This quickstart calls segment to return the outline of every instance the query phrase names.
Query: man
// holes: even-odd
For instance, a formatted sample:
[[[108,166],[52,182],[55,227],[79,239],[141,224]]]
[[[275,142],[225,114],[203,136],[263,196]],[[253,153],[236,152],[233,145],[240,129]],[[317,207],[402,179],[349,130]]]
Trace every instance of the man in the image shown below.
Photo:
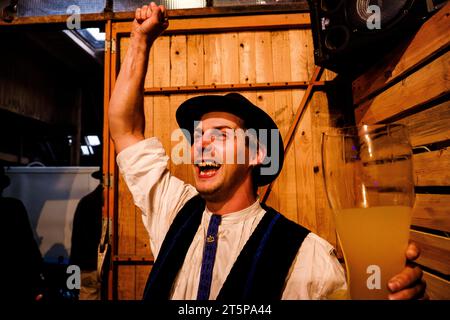
[[[2,282],[2,290],[5,298],[6,296],[8,301],[27,301],[40,300],[44,291],[44,283],[42,274],[43,270],[42,258],[41,253],[33,235],[27,211],[21,200],[15,198],[3,196],[3,192],[10,184],[10,179],[5,173],[3,166],[0,166],[0,208],[1,218],[0,239],[2,246],[3,261],[1,270],[4,275]]]
[[[119,167],[138,207],[142,208],[144,224],[150,235],[151,248],[156,260],[144,293],[144,299],[233,299],[238,300],[261,299],[323,299],[337,296],[347,289],[343,270],[333,253],[333,246],[316,235],[288,220],[275,211],[260,204],[256,191],[258,186],[266,185],[275,179],[281,170],[283,159],[283,145],[275,124],[269,116],[242,96],[235,93],[222,96],[205,96],[192,98],[182,104],[177,111],[177,121],[191,143],[191,154],[194,172],[195,188],[170,175],[166,167],[168,158],[157,138],[144,139],[143,89],[150,48],[155,39],[168,27],[165,8],[152,3],[136,10],[130,45],[118,76],[109,107],[110,132],[118,154],[117,159]],[[388,298],[397,299],[425,298],[425,288],[420,268],[408,266],[388,284],[393,293]],[[250,134],[239,144],[240,133],[252,130],[269,129],[265,137]],[[409,246],[406,257],[413,259],[419,255],[416,246]]]
[[[101,296],[101,284],[97,272],[97,262],[98,248],[100,241],[102,229],[102,197],[103,193],[102,172],[99,170],[92,173],[91,177],[100,181],[99,185],[91,192],[83,197],[79,202],[75,211],[73,222],[71,245],[70,264],[79,266],[81,270],[81,287],[79,293],[79,300],[100,300]]]

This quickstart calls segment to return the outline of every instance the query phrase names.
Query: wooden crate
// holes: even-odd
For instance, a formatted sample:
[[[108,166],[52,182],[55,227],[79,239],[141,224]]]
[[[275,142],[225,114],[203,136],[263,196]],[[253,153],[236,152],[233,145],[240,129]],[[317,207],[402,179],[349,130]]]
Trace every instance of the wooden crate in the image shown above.
[[[450,227],[450,106],[449,98],[450,90],[450,28],[450,4],[447,4],[420,28],[412,39],[402,43],[380,63],[353,82],[353,93],[356,121],[360,124],[368,124],[388,122],[397,122],[407,125],[410,131],[411,141],[415,151],[413,161],[415,173],[416,199],[412,223],[411,240],[417,242],[422,247],[422,253],[417,262],[426,270],[425,277],[428,283],[428,293],[434,299],[450,299],[450,286],[448,280],[450,276],[450,239],[448,234]]]

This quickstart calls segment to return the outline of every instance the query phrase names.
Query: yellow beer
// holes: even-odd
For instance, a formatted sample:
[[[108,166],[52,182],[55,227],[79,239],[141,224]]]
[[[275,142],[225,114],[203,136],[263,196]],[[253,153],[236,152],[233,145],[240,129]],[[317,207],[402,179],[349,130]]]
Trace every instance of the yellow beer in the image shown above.
[[[387,299],[389,292],[387,286],[388,280],[401,271],[404,267],[406,258],[405,253],[409,237],[409,230],[411,219],[411,207],[405,206],[374,206],[376,207],[362,208],[340,209],[334,211],[336,226],[347,267],[347,277],[350,288],[350,295],[352,299]]]

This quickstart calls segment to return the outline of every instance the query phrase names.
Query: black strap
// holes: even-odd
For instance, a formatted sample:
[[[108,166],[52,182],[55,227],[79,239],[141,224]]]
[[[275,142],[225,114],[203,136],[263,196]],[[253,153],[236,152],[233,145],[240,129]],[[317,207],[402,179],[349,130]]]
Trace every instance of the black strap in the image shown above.
[[[287,275],[301,245],[305,237],[309,234],[309,230],[289,220],[270,207],[266,207],[266,213],[245,245],[229,274],[216,300],[223,300],[227,301],[232,300],[243,301],[254,300],[261,301],[280,300],[283,292]]]
[[[205,201],[198,194],[186,203],[176,216],[169,229],[163,242],[158,256],[147,281],[144,291],[143,300],[169,300],[173,283],[184,261],[184,259],[200,224],[205,205]]]

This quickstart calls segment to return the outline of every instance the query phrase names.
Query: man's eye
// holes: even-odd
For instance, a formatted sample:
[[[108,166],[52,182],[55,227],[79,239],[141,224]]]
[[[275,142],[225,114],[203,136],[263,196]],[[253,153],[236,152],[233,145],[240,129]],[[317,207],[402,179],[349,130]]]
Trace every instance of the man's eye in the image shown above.
[[[218,136],[222,139],[226,139],[227,138],[227,134],[223,132]]]
[[[197,139],[195,140],[200,139],[202,138],[202,134],[198,132],[195,132],[194,135],[194,139]]]
[[[219,132],[215,134],[214,137],[217,140],[222,141],[227,139],[227,134],[224,132]]]

